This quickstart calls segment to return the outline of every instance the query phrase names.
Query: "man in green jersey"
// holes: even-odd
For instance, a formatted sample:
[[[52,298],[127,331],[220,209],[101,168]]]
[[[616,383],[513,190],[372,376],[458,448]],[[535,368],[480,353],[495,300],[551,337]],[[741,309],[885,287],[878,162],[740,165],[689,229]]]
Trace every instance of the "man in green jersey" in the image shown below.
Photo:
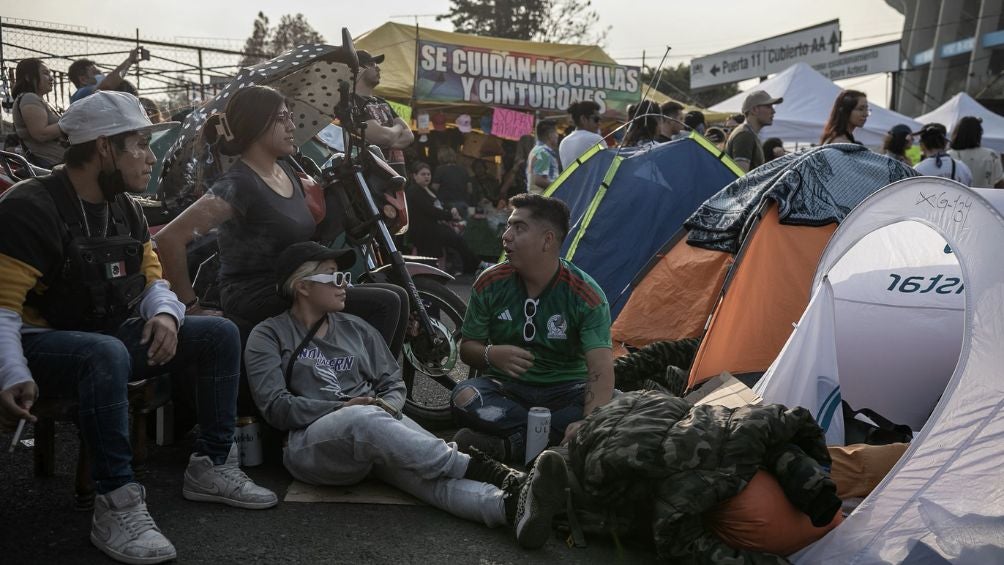
[[[462,330],[461,357],[469,365],[482,371],[482,376],[461,382],[452,393],[453,414],[463,426],[454,439],[462,451],[474,446],[499,460],[524,460],[528,410],[532,407],[547,407],[551,413],[549,445],[558,444],[572,437],[584,418],[611,399],[614,379],[611,347],[609,306],[602,290],[589,275],[559,257],[562,243],[569,229],[569,210],[561,200],[530,194],[520,194],[511,200],[514,209],[501,240],[508,260],[483,272],[475,281]]]

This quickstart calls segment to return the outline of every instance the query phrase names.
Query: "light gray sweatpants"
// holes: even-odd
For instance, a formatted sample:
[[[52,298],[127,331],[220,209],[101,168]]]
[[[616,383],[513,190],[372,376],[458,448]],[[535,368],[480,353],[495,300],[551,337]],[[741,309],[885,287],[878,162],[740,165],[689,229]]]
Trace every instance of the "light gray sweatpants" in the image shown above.
[[[316,485],[349,485],[361,482],[371,471],[379,478],[429,504],[463,518],[483,523],[492,527],[506,524],[502,491],[492,485],[463,479],[470,457],[424,429],[405,415],[399,421],[379,407],[358,405],[342,408],[320,418],[304,429],[290,432],[284,454],[284,465],[297,480]]]

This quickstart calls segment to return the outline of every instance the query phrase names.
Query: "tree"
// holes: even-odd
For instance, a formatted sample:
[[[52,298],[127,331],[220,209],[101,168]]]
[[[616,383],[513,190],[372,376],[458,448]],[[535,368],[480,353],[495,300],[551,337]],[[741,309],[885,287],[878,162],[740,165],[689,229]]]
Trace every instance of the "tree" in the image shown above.
[[[244,55],[239,63],[241,67],[251,66],[272,58],[298,45],[309,43],[323,43],[324,39],[307,21],[303,14],[283,15],[278,24],[272,29],[269,25],[269,19],[263,12],[259,12],[254,22],[251,36],[246,40],[243,51]]]
[[[725,84],[694,91],[690,87],[690,64],[681,63],[675,67],[668,66],[662,69],[658,82],[652,85],[654,89],[674,98],[690,104],[706,107],[716,104],[738,93],[739,89],[736,83]],[[648,88],[657,70],[646,65],[642,72],[642,93]]]
[[[456,32],[513,39],[586,44],[602,44],[610,27],[594,32],[594,27],[599,21],[599,16],[591,7],[591,0],[451,0],[450,12],[437,16],[437,20],[450,20]]]

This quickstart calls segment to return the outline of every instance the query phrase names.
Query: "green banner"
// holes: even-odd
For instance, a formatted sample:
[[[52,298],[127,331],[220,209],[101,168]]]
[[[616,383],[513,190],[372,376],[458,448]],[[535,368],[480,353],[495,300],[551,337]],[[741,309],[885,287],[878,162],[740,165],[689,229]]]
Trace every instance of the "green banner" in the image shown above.
[[[573,101],[590,100],[599,103],[601,114],[610,117],[624,117],[628,105],[640,100],[640,69],[633,67],[512,52],[504,52],[474,47],[426,41],[418,41],[419,57],[415,87],[415,98],[421,102],[464,103],[553,112],[563,112]]]

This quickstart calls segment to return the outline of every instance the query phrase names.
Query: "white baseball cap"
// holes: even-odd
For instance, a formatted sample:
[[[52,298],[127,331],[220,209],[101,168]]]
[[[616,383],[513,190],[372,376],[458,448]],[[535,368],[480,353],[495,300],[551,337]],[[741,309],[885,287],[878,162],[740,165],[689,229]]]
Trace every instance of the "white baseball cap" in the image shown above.
[[[153,132],[171,128],[181,122],[163,122],[155,125],[151,122],[137,97],[124,92],[100,90],[73,103],[58,121],[59,128],[67,136],[70,146],[92,141],[102,136],[106,137],[128,132]]]

